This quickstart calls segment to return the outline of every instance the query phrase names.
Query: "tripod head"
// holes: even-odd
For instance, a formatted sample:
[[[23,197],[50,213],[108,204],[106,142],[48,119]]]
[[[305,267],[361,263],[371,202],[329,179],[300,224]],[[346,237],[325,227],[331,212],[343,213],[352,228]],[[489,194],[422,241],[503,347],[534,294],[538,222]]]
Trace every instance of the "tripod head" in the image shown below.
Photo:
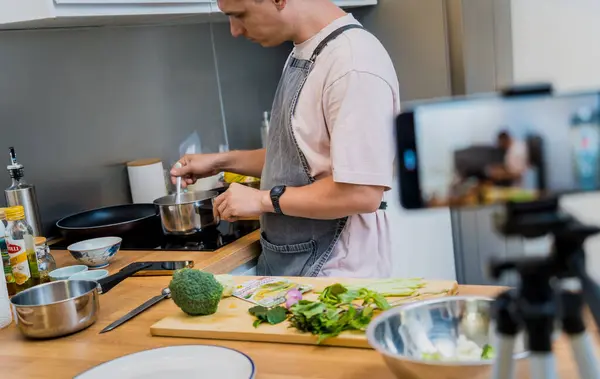
[[[600,228],[582,224],[570,215],[560,210],[559,205],[559,197],[528,203],[507,203],[504,212],[495,216],[496,227],[504,236],[521,236],[527,238],[534,238],[551,234],[554,240],[552,250],[547,257],[534,257],[490,262],[490,274],[494,279],[498,279],[505,273],[511,271],[516,272],[520,277],[521,284],[516,296],[530,304],[541,304],[545,302],[550,302],[554,294],[553,282],[558,279],[576,278],[580,280],[583,298],[591,311],[596,324],[600,328],[600,288],[587,273],[585,266],[585,255],[583,244],[587,238],[600,232]]]

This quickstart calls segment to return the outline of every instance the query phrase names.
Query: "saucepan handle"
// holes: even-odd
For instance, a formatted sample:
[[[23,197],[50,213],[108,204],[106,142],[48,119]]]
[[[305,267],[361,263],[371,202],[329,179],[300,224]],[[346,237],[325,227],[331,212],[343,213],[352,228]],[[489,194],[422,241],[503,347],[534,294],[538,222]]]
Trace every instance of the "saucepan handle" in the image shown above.
[[[142,270],[151,266],[153,262],[136,262],[138,263],[133,263],[127,266],[120,271],[114,274],[102,279],[98,280],[99,285],[100,284],[103,294],[108,292],[114,287],[125,279],[141,270]]]

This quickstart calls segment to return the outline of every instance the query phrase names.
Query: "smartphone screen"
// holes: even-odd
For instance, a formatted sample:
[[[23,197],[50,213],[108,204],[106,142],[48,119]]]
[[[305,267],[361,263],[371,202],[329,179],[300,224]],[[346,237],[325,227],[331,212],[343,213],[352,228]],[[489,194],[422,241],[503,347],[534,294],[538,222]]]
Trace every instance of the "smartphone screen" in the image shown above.
[[[559,194],[600,190],[600,93],[594,92],[560,95],[543,94],[503,98],[498,95],[460,98],[415,106],[411,111],[403,113],[397,118],[397,134],[400,164],[399,169],[401,203],[406,208],[460,207],[479,206],[512,201],[532,201]]]
[[[135,273],[133,276],[168,276],[173,274],[177,270],[188,267],[189,268],[193,268],[195,262],[191,261],[158,261],[154,262],[147,262],[152,263],[149,267]]]

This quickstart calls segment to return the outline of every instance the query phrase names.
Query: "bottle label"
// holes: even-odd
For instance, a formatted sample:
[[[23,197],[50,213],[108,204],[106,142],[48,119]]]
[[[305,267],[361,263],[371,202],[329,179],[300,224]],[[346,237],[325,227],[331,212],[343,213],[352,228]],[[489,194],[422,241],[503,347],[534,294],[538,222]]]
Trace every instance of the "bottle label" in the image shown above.
[[[13,240],[8,238],[6,242],[11,265],[16,284],[21,285],[31,278],[31,272],[29,266],[24,240]]]
[[[1,254],[2,256],[2,260],[4,271],[5,278],[7,283],[14,283],[15,281],[13,274],[12,268],[10,264],[10,260],[9,256],[7,252],[3,251]]]
[[[31,274],[34,279],[38,279],[40,277],[38,260],[35,248],[34,239],[32,235],[26,234],[24,237],[26,253],[28,258],[30,269]]]

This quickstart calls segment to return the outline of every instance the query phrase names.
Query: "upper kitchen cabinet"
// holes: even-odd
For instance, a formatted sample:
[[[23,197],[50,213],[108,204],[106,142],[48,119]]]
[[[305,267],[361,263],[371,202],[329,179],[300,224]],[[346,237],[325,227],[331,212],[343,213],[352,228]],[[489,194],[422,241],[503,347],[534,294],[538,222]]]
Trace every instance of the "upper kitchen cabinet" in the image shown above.
[[[375,5],[377,4],[377,0],[333,0],[334,3],[341,7],[355,7],[362,6]]]
[[[67,27],[88,26],[123,25],[175,22],[195,22],[212,20],[216,22],[225,20],[218,8],[216,0],[0,0],[0,29],[21,29]],[[337,5],[344,7],[353,7],[377,4],[377,0],[333,0]]]
[[[216,0],[26,0],[0,0],[0,29],[17,29],[86,26],[119,25],[173,21],[203,16],[208,17],[216,8]]]

